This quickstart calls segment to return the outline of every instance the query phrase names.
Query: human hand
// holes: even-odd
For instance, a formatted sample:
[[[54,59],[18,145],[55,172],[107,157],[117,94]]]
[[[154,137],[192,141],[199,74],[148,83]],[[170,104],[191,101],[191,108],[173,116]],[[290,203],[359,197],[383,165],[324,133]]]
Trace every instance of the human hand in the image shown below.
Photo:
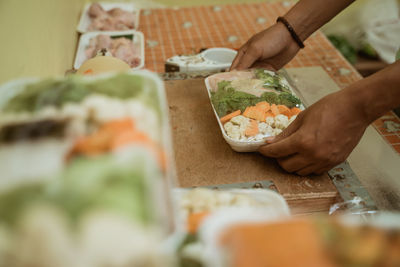
[[[289,172],[293,172],[304,176],[312,173],[319,174],[329,170],[345,160],[359,141],[369,123],[364,114],[361,108],[354,104],[354,97],[350,96],[345,92],[349,90],[343,90],[336,93],[326,96],[299,114],[295,121],[291,124],[279,135],[260,148],[259,152],[268,157],[277,158],[278,162],[282,168]]]
[[[237,55],[233,61],[230,70],[236,69],[240,70],[255,67],[259,67],[276,71],[280,69],[296,55],[300,48],[296,42],[292,38],[289,32],[282,23],[277,23],[269,28],[256,34],[247,41],[239,50]]]

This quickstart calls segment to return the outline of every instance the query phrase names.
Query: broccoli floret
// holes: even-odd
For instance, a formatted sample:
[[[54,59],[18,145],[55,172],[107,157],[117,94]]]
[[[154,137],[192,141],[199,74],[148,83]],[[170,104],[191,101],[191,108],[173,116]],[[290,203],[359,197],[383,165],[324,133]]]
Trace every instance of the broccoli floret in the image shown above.
[[[227,89],[231,86],[231,81],[227,81],[223,80],[224,81],[219,82],[217,86],[218,86],[218,90],[222,90]]]
[[[279,95],[279,100],[281,105],[284,105],[290,108],[292,108],[296,106],[297,105],[301,104],[301,100],[292,94],[287,92],[284,92]]]
[[[263,100],[261,101],[265,101],[271,104],[280,104],[280,100],[278,94],[273,92],[266,92],[262,94],[260,98]]]

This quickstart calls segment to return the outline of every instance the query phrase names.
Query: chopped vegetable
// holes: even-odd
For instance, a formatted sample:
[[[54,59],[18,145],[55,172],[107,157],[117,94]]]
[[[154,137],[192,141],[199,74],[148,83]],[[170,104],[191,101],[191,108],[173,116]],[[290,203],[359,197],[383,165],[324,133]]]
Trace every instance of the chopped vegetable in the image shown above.
[[[276,116],[280,114],[279,110],[277,106],[278,105],[272,104],[271,107],[271,111],[274,116]]]
[[[291,116],[295,116],[299,114],[299,113],[303,111],[299,108],[295,107],[294,107],[290,110]]]
[[[234,117],[235,117],[241,114],[241,111],[239,110],[236,111],[231,113],[227,115],[226,115],[220,119],[223,124],[227,122]]]
[[[244,116],[248,118],[260,121],[265,121],[265,113],[262,108],[255,106],[250,106],[252,107],[247,107],[243,115]]]
[[[270,110],[270,104],[268,102],[264,101],[257,103],[256,106],[257,107],[259,108],[265,113]]]
[[[289,119],[291,116],[291,111],[287,106],[283,105],[277,105],[277,107],[279,111],[279,113],[284,115],[288,117]]]
[[[204,220],[210,213],[209,211],[201,211],[203,212],[192,213],[188,216],[187,221],[187,229],[189,233],[194,234],[196,233],[200,225]]]
[[[254,136],[258,134],[259,132],[259,130],[257,121],[253,120],[251,120],[250,123],[246,129],[245,134],[245,135],[249,137],[250,136]]]

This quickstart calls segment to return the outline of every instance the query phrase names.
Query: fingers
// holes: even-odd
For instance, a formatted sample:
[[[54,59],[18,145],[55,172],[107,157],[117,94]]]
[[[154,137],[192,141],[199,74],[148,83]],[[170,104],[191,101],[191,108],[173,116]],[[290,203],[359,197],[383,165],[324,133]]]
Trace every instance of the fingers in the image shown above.
[[[295,155],[284,158],[282,158],[278,159],[278,162],[281,167],[288,172],[296,172],[310,166],[313,162],[308,158],[300,154],[295,154]]]
[[[230,71],[234,70],[234,68],[235,70],[243,55],[244,55],[247,48],[247,43],[243,45],[239,50],[236,56],[233,61],[229,70]]]
[[[274,143],[263,146],[259,148],[259,152],[265,156],[270,157],[276,158],[280,158],[288,156],[298,152],[298,151],[294,135],[289,136],[289,137]]]
[[[300,118],[296,118],[286,129],[284,129],[282,133],[277,136],[273,138],[268,138],[267,141],[268,144],[279,142],[279,141],[284,139],[290,136],[298,130],[301,124],[301,120]]]

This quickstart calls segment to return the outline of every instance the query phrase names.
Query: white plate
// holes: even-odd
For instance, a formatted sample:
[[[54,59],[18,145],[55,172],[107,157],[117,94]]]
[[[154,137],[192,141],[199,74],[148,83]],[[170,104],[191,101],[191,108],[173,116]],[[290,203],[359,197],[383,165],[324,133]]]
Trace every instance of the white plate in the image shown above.
[[[126,11],[127,11],[131,12],[136,14],[135,15],[134,29],[138,29],[139,24],[140,10],[140,9],[136,7],[133,3],[127,3],[119,2],[121,3],[115,2],[117,3],[107,2],[99,2],[99,3],[103,8],[103,9],[107,11],[112,9],[115,8],[120,8]],[[88,14],[88,10],[91,4],[92,3],[87,3],[84,7],[82,12],[81,15],[79,23],[77,27],[77,31],[81,33],[89,32],[88,28],[91,22],[91,19]]]
[[[132,68],[132,70],[140,69],[144,67],[145,61],[144,37],[143,33],[138,31],[132,30],[126,31],[101,31],[89,32],[82,34],[80,38],[76,55],[74,64],[74,68],[77,69],[87,60],[90,59],[86,56],[85,51],[88,46],[91,39],[101,34],[106,35],[113,37],[132,35],[133,37],[133,42],[136,47],[140,50],[140,64],[136,67]]]
[[[255,141],[241,141],[235,140],[231,138],[227,135],[218,115],[211,101],[211,92],[213,89],[210,84],[209,79],[210,77],[219,75],[221,74],[215,74],[210,76],[205,79],[205,83],[210,101],[212,107],[216,118],[220,127],[223,136],[225,140],[231,147],[234,151],[239,152],[257,152],[259,147],[265,144],[265,140]],[[287,81],[286,81],[293,95],[297,96],[293,89]],[[301,104],[300,109],[304,110],[304,106],[302,105]]]

